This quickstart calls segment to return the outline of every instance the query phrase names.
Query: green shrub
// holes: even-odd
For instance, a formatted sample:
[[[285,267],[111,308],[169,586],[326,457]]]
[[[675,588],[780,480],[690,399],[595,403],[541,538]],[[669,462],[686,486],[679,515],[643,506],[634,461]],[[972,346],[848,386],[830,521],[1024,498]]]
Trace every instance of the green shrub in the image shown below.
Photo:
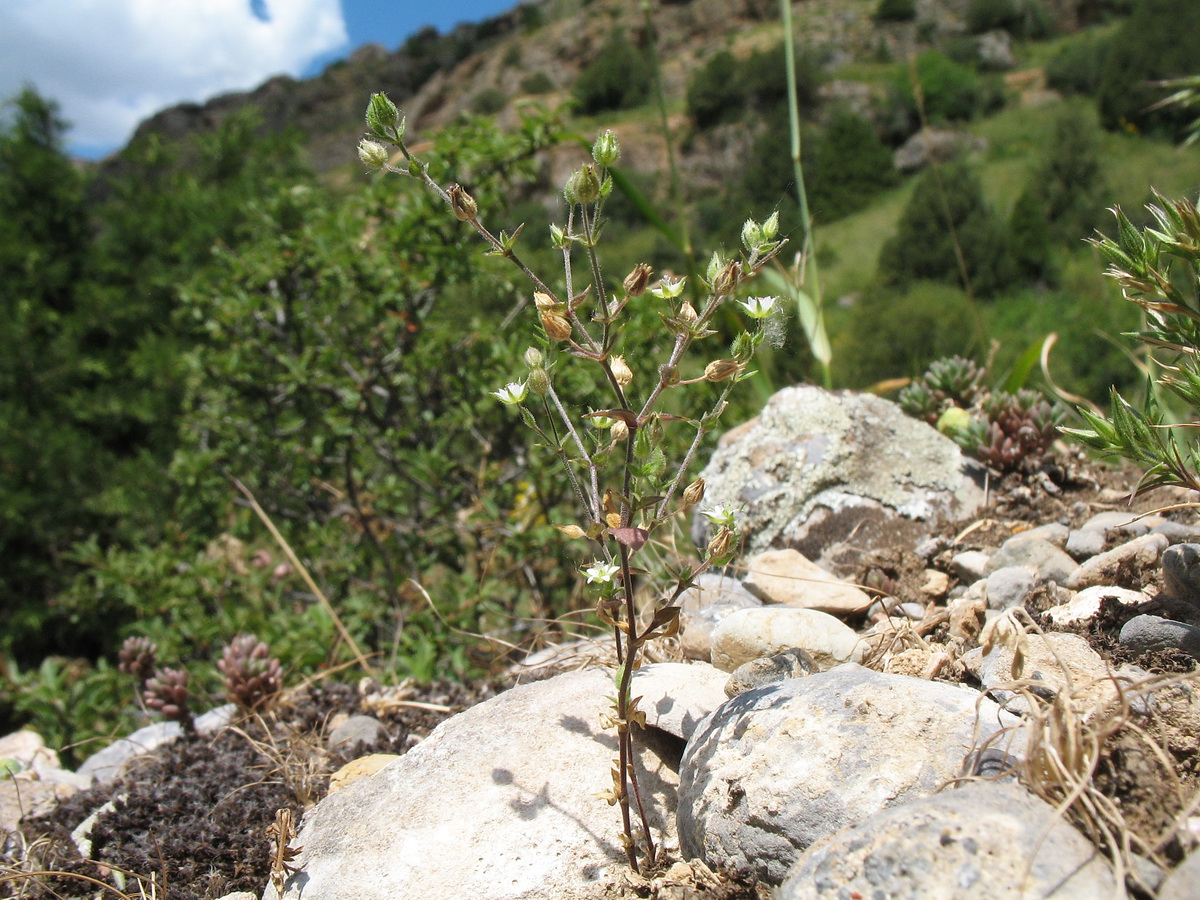
[[[962,286],[965,276],[977,296],[993,296],[1015,281],[1016,271],[1008,246],[1007,228],[985,203],[978,177],[968,165],[958,162],[928,171],[921,177],[899,222],[896,234],[882,245],[877,272],[884,283],[901,286],[920,280],[939,281]]]
[[[1139,229],[1117,208],[1117,239],[1101,238],[1093,242],[1109,265],[1106,273],[1120,285],[1123,296],[1140,309],[1142,322],[1135,336],[1152,364],[1154,382],[1144,401],[1135,405],[1112,388],[1108,417],[1088,408],[1079,408],[1087,427],[1065,430],[1093,449],[1134,462],[1146,472],[1135,486],[1138,493],[1160,486],[1177,486],[1194,491],[1200,489],[1200,449],[1194,423],[1200,407],[1200,364],[1197,360],[1200,337],[1195,319],[1200,283],[1200,249],[1195,238],[1200,232],[1200,216],[1193,201],[1171,200],[1156,194],[1157,202],[1148,208],[1154,224]]]
[[[549,77],[544,72],[538,71],[527,76],[521,81],[520,88],[523,93],[537,95],[548,93],[554,90],[555,86]]]
[[[1065,94],[1095,95],[1099,90],[1109,51],[1112,45],[1112,37],[1090,34],[1082,34],[1064,44],[1047,63],[1045,69],[1048,86]]]
[[[504,109],[508,100],[507,95],[501,90],[497,88],[485,88],[474,95],[470,104],[472,111],[481,115],[492,115]]]
[[[1003,29],[1014,33],[1018,30],[1022,17],[1020,0],[970,0],[967,6],[965,17],[967,30],[973,35],[997,29]]]
[[[1155,87],[1151,82],[1196,74],[1197,64],[1194,42],[1180,37],[1200,34],[1200,4],[1190,0],[1141,0],[1115,37],[1106,59],[1098,97],[1101,124],[1108,129],[1131,127],[1141,130],[1174,135],[1186,127],[1191,118],[1186,111],[1176,108],[1148,109],[1165,95],[1163,89]]]
[[[998,29],[1006,30],[1019,39],[1042,40],[1053,34],[1055,24],[1052,12],[1041,0],[970,0],[965,15],[967,29],[972,35]]]
[[[851,386],[864,387],[886,379],[918,375],[936,358],[965,352],[975,331],[970,301],[963,291],[947,285],[927,282],[916,282],[903,288],[874,288],[863,296],[852,310],[848,326],[835,345],[834,356],[841,361],[839,368]]]
[[[621,29],[615,29],[594,60],[578,76],[574,89],[580,113],[589,115],[608,110],[636,107],[647,99],[653,80],[652,67],[647,55],[632,44]]]
[[[990,101],[979,76],[970,68],[955,62],[938,50],[929,50],[918,56],[916,64],[916,72],[923,96],[925,117],[932,123],[969,120],[986,107]],[[913,124],[918,121],[917,103],[908,66],[901,66],[893,85]]]
[[[898,22],[912,21],[916,16],[916,5],[915,0],[880,0],[872,16],[877,23]]]
[[[723,50],[710,58],[706,64],[695,73],[687,89],[686,110],[700,129],[706,129],[725,121],[735,121],[745,113],[746,89],[740,77],[742,67],[732,53]]]
[[[717,52],[693,77],[687,92],[687,109],[699,128],[704,129],[720,123],[741,120],[749,113],[773,115],[786,103],[787,89],[785,48],[782,43],[768,50],[757,51],[741,62],[728,51]],[[798,104],[803,113],[814,110],[819,103],[819,89],[823,76],[822,67],[815,53],[806,50],[796,55],[796,84]]]
[[[894,166],[892,152],[880,141],[874,126],[850,110],[841,106],[832,113],[826,126],[809,142],[816,144],[805,166],[805,177],[809,187],[808,196],[814,217],[820,222],[829,222],[862,209],[879,193],[895,185],[900,177]]]

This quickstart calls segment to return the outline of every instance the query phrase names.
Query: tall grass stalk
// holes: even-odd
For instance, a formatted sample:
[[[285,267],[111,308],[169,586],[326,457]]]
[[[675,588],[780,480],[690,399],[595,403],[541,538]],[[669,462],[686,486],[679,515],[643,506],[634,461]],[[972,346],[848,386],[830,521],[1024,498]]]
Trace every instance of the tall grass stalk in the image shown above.
[[[802,150],[798,95],[796,81],[795,47],[791,0],[781,0],[781,6],[784,35],[791,159],[803,235],[795,267],[790,273],[789,288],[797,304],[798,315],[821,374],[822,384],[827,388],[832,388],[831,349],[824,325],[823,304],[818,262],[816,257],[811,214],[808,205],[801,154]],[[803,290],[806,282],[811,286],[808,291]]]

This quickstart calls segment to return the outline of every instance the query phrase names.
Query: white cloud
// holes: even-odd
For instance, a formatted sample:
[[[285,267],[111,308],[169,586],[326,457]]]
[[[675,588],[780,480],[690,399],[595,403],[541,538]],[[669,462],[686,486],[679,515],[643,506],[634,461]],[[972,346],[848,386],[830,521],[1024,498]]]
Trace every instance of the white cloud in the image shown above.
[[[11,97],[27,83],[60,104],[64,116],[73,126],[67,138],[72,145],[115,146],[125,142],[138,122],[164,107],[185,101],[200,102],[222,92],[250,89],[275,74],[299,75],[313,58],[345,46],[348,40],[339,0],[261,0],[265,20],[254,15],[248,0],[0,0],[0,98]]]

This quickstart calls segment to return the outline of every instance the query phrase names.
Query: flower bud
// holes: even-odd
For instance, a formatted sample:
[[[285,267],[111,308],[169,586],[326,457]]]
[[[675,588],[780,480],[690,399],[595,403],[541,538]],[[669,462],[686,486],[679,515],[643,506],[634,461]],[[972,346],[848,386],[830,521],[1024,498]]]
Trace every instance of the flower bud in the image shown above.
[[[748,251],[752,251],[762,243],[764,239],[763,228],[757,222],[752,219],[747,219],[743,225],[741,233],[742,242]]]
[[[610,428],[610,436],[614,442],[620,442],[626,440],[629,435],[629,429],[627,424],[621,420],[616,420]]]
[[[702,501],[705,493],[706,485],[703,478],[698,478],[686,487],[683,493],[682,499],[685,507],[693,506]]]
[[[370,131],[383,137],[392,138],[399,140],[403,139],[404,125],[397,107],[387,97],[384,93],[376,93],[371,95],[366,114],[366,124]]]
[[[561,315],[544,309],[540,314],[541,323],[547,335],[551,340],[560,341],[568,340],[572,333],[571,323],[567,318]]]
[[[453,210],[457,218],[462,221],[473,221],[477,218],[478,208],[476,201],[464,188],[457,184],[451,184],[447,191]]]
[[[600,195],[601,184],[594,165],[587,164],[571,175],[566,185],[565,194],[569,203],[586,204],[594,202]]]
[[[615,135],[611,130],[606,130],[597,137],[592,149],[592,156],[596,163],[604,168],[614,165],[618,160],[620,155],[620,147]]]
[[[714,560],[723,559],[728,556],[734,545],[734,533],[727,527],[722,527],[713,535],[708,544],[706,550],[707,555]]]
[[[711,382],[720,382],[738,374],[742,371],[743,365],[736,360],[730,359],[720,359],[709,363],[706,367],[704,377]]]
[[[544,361],[543,354],[536,348],[530,347],[525,352],[523,358],[526,365],[531,369],[540,368]]]
[[[378,170],[382,168],[388,163],[389,155],[387,148],[378,142],[365,138],[360,141],[358,148],[359,159],[371,170]]]
[[[741,277],[741,267],[739,261],[733,260],[724,265],[712,280],[712,289],[714,294],[718,296],[727,296],[736,290]]]
[[[539,367],[530,370],[527,380],[527,385],[530,391],[538,395],[544,395],[549,392],[551,384],[549,376],[545,369]]]
[[[631,297],[638,297],[646,290],[652,271],[651,267],[644,263],[639,263],[626,277],[623,283],[623,288],[626,294]]]
[[[633,373],[622,356],[613,356],[610,361],[610,367],[614,378],[622,389],[628,386],[633,381]]]
[[[688,325],[693,325],[698,321],[699,317],[694,307],[688,301],[684,301],[680,308],[678,317],[680,321]]]

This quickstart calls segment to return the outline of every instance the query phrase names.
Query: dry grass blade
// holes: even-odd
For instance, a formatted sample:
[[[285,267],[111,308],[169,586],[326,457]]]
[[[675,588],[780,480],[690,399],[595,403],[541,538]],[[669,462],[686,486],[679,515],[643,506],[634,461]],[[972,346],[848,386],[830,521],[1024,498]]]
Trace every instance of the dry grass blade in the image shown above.
[[[1061,671],[1063,685],[1055,692],[1047,692],[1048,682],[1039,677],[1021,677],[1024,656],[1044,634],[1023,610],[995,620],[981,639],[985,654],[991,646],[1003,647],[1013,653],[1013,682],[993,686],[993,690],[1011,691],[1028,711],[1020,725],[1008,727],[984,743],[993,745],[1006,732],[1025,741],[1016,769],[1019,779],[1100,848],[1111,859],[1119,886],[1128,878],[1148,890],[1139,880],[1139,858],[1168,870],[1194,842],[1187,827],[1191,814],[1200,803],[1200,767],[1185,765],[1190,740],[1171,740],[1172,734],[1193,733],[1200,716],[1191,706],[1191,695],[1197,687],[1197,674],[1153,675],[1138,679],[1121,674],[1081,681],[1046,641]],[[1188,718],[1175,720],[1181,707]]]
[[[352,637],[334,608],[325,595],[316,584],[308,570],[299,559],[289,544],[257,501],[250,490],[238,478],[230,476],[232,482],[246,498],[252,509],[267,528],[285,555],[327,612],[342,638],[352,650],[358,662],[368,674],[374,671],[367,658]]]
[[[296,835],[296,830],[292,810],[284,808],[277,810],[275,820],[266,830],[266,834],[273,841],[271,875],[271,880],[278,896],[282,897],[287,879],[300,870],[291,864],[302,848],[289,846]]]

